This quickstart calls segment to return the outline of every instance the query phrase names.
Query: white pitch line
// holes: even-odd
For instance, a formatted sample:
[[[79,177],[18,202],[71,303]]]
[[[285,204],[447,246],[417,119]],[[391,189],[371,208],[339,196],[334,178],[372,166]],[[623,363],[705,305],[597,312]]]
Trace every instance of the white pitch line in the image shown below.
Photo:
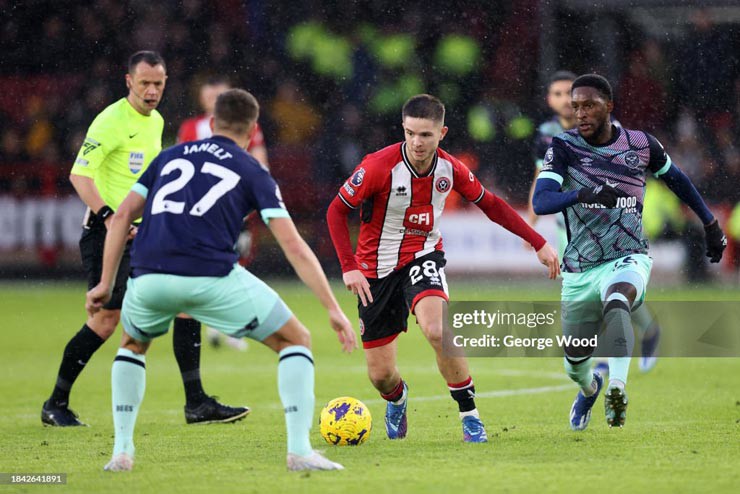
[[[530,388],[511,389],[487,391],[476,393],[476,398],[500,398],[512,396],[529,395],[557,392],[568,390],[575,390],[574,384],[569,382],[568,384]],[[549,373],[534,371],[525,371],[504,369],[500,369],[493,372],[497,374],[511,376],[526,376],[548,378],[560,380],[567,379],[570,381],[567,377],[559,373]],[[440,401],[451,399],[449,394],[425,396],[418,396],[412,395],[412,402]],[[386,402],[385,400],[378,398],[377,399],[361,400],[366,404],[381,404]],[[38,417],[38,415],[22,414],[16,414],[15,418],[24,420]],[[159,413],[174,415],[178,415],[182,413],[180,410],[173,410],[161,411],[160,409]],[[278,403],[273,402],[264,407],[270,409],[278,409],[283,407]]]
[[[495,390],[476,393],[476,398],[500,398],[512,396],[541,394],[578,389],[571,383],[554,386],[550,386],[530,388],[525,388],[509,390]],[[411,396],[411,403],[422,402],[450,400],[450,394],[443,395],[423,396]],[[32,415],[28,414],[16,414],[14,418],[24,420],[38,418],[37,414]],[[371,404],[373,405],[386,403],[385,399],[379,399],[361,400],[366,404]],[[159,410],[158,413],[168,415],[179,415],[183,412],[179,410]],[[269,409],[278,409],[283,406],[274,402],[262,407]]]
[[[498,398],[511,396],[539,394],[578,389],[572,384],[561,384],[563,385],[529,388],[525,388],[509,390],[495,390],[476,393],[475,398]],[[450,400],[450,394],[443,395],[423,396],[410,396],[410,403],[420,402]],[[382,399],[363,400],[364,404],[379,404],[387,402]]]

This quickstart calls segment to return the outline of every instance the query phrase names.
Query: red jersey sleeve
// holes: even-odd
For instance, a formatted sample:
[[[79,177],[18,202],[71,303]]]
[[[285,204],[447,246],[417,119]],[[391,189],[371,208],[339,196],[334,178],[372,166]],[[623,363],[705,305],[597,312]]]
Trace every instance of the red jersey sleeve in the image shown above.
[[[365,199],[372,197],[378,189],[384,177],[382,177],[378,166],[366,159],[354,170],[352,175],[348,178],[339,190],[338,196],[345,205],[352,209],[357,209]]]
[[[484,188],[475,175],[460,161],[456,159],[452,161],[453,165],[453,190],[457,191],[460,195],[470,202],[477,203],[482,200],[485,192]]]
[[[380,179],[378,169],[366,158],[356,168],[352,174],[344,183],[327,211],[327,222],[331,238],[338,256],[343,272],[358,269],[355,259],[347,224],[347,217],[350,209],[357,209],[365,199],[371,198],[377,189],[376,182]]]
[[[453,188],[467,200],[476,204],[487,216],[491,220],[530,243],[537,251],[547,242],[519,216],[517,212],[503,200],[486,190],[472,172],[459,160],[453,160]]]
[[[256,123],[250,135],[250,141],[246,151],[250,151],[255,148],[265,146],[265,142],[264,135],[259,123]]]
[[[196,120],[192,118],[184,121],[181,125],[178,131],[177,139],[177,143],[190,142],[197,140],[196,128],[195,124]]]
[[[327,211],[327,223],[331,239],[338,257],[341,267],[343,273],[358,269],[351,241],[347,222],[349,210],[340,199],[341,195],[334,198]]]

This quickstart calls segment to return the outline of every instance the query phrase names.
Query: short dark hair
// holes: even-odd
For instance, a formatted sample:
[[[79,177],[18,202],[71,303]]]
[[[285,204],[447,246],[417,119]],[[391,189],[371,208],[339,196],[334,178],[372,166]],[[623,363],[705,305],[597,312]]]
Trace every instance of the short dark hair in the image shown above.
[[[427,119],[439,122],[444,122],[445,114],[445,108],[443,103],[437,98],[428,94],[419,94],[407,100],[402,109],[402,118],[405,119],[406,117]]]
[[[609,101],[613,100],[613,91],[611,85],[605,77],[597,74],[586,74],[580,76],[574,80],[571,89],[571,94],[577,87],[590,87],[596,89],[604,97]]]
[[[166,66],[163,58],[158,52],[146,50],[142,50],[137,52],[130,56],[128,63],[128,70],[130,74],[134,73],[135,68],[140,62],[144,62],[153,67],[161,64],[166,71]]]
[[[547,88],[549,89],[552,84],[559,81],[574,81],[577,77],[575,73],[565,70],[558,70],[551,75],[548,80]]]
[[[259,105],[255,97],[250,93],[242,89],[229,89],[218,96],[215,104],[214,115],[214,126],[220,129],[227,129],[238,133],[245,132],[253,122],[257,120],[259,113]]]

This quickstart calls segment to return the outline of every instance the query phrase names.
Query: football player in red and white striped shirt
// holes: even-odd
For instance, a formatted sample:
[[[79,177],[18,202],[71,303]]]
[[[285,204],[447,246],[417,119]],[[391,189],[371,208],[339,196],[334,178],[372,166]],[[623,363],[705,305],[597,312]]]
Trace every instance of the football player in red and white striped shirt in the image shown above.
[[[407,430],[406,412],[408,388],[396,365],[396,336],[406,330],[409,311],[414,314],[423,333],[436,352],[438,367],[459,407],[465,442],[487,442],[487,436],[474,402],[474,388],[466,359],[443,353],[443,336],[444,312],[448,294],[444,271],[445,262],[442,239],[438,227],[447,196],[453,189],[478,206],[490,219],[529,242],[553,279],[560,273],[557,252],[504,201],[485,189],[463,163],[438,147],[448,130],[444,123],[444,105],[435,97],[424,94],[412,97],[405,103],[402,113],[405,140],[366,156],[343,186],[329,208],[327,218],[331,236],[341,264],[345,286],[357,295],[362,339],[371,381],[387,402],[386,431],[389,439],[404,438]],[[347,224],[347,214],[361,207],[361,226],[356,255],[353,251]]]

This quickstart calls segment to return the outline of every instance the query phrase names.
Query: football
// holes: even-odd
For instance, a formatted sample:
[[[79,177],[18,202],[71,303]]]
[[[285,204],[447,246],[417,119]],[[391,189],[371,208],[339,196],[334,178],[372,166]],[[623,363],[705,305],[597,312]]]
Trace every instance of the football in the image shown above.
[[[350,445],[360,445],[368,439],[372,428],[372,418],[369,410],[363,402],[351,397],[339,397],[326,404],[320,415],[320,433],[329,444],[341,446]]]

